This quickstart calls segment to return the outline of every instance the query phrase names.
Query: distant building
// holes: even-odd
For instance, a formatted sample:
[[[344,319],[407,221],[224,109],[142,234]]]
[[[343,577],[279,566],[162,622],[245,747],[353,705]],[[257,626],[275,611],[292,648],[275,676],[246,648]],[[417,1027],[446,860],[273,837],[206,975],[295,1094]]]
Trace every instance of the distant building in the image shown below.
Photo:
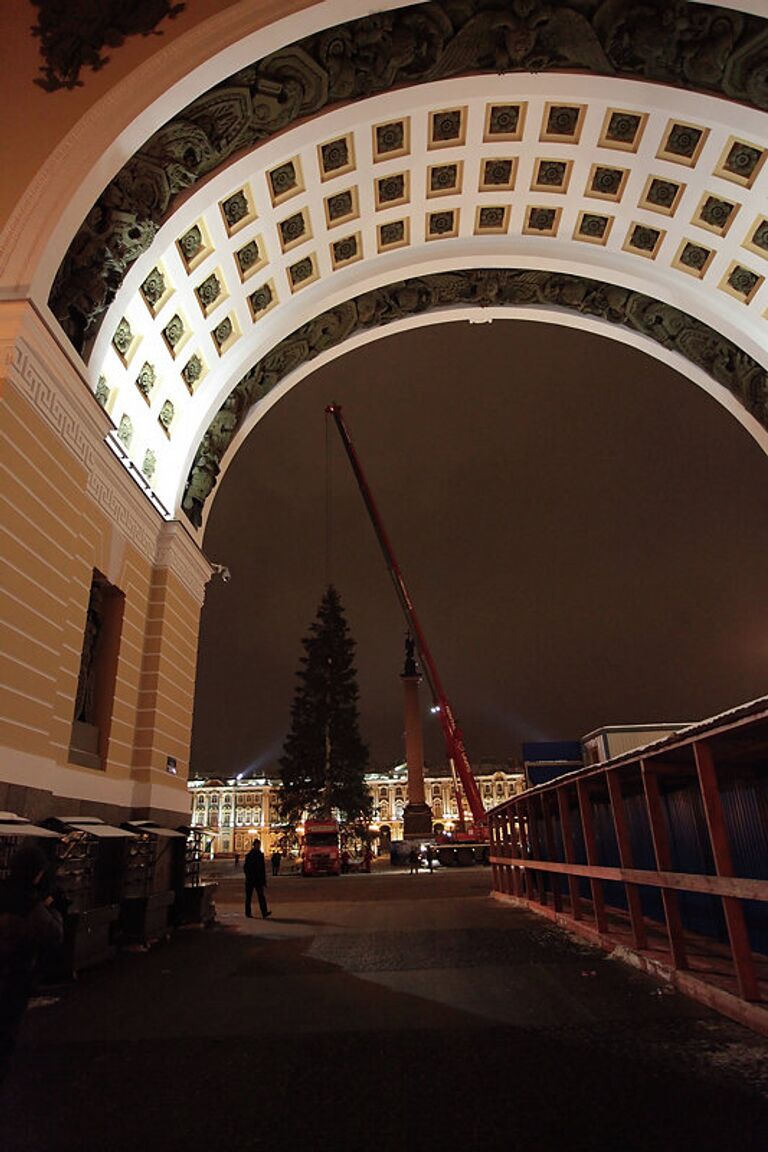
[[[528,788],[548,782],[558,777],[580,769],[584,763],[581,743],[576,741],[523,742],[523,755],[525,782]]]
[[[278,802],[281,785],[276,772],[272,775],[242,779],[203,778],[191,779],[188,784],[192,799],[192,824],[207,831],[210,851],[215,855],[245,853],[254,837],[259,837],[267,854],[277,846],[285,829],[280,819]],[[390,842],[403,837],[403,811],[408,799],[406,766],[402,764],[389,770],[367,774],[366,779],[373,801],[373,815],[370,827],[380,851],[387,851]],[[523,771],[511,763],[482,760],[474,771],[485,809],[490,809],[523,789],[524,783]],[[431,770],[427,766],[424,776],[426,799],[432,810],[434,832],[451,831],[459,817],[452,777],[444,770]],[[465,803],[465,815],[470,816]]]
[[[603,762],[646,745],[668,737],[681,730],[690,726],[691,721],[676,723],[658,723],[628,726],[604,726],[593,731],[584,736],[581,741],[584,752],[584,763],[588,765]]]

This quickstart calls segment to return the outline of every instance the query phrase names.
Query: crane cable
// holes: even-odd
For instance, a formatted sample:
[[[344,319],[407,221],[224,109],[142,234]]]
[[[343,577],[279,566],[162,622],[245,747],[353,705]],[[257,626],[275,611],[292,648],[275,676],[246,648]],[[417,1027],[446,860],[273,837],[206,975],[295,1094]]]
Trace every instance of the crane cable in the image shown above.
[[[332,570],[333,534],[332,511],[333,498],[332,485],[331,454],[331,438],[328,418],[326,415],[325,426],[325,582],[326,588],[332,585]]]

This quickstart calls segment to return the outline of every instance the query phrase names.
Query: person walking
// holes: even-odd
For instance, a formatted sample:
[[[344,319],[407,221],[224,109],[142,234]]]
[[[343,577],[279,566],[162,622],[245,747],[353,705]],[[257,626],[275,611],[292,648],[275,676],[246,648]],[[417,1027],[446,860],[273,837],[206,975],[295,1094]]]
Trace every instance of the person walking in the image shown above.
[[[0,884],[0,1084],[6,1075],[26,1007],[34,987],[34,974],[39,954],[59,947],[63,939],[62,915],[52,906],[54,897],[47,893],[45,884],[50,868],[50,861],[38,846],[30,844],[19,848],[10,860],[8,878]]]
[[[282,854],[279,849],[275,849],[272,854],[271,859],[272,873],[273,877],[277,877],[279,875],[281,863]]]
[[[427,845],[426,852],[426,856],[428,869],[431,874],[433,871],[433,867],[435,855],[432,845]]]
[[[409,853],[409,874],[414,875],[418,875],[420,862],[419,853],[416,847],[412,847]]]
[[[252,846],[245,858],[243,869],[245,876],[245,916],[250,918],[252,914],[251,907],[253,893],[256,893],[262,916],[265,919],[272,915],[267,906],[265,889],[267,884],[266,877],[266,863],[259,839],[254,839]]]

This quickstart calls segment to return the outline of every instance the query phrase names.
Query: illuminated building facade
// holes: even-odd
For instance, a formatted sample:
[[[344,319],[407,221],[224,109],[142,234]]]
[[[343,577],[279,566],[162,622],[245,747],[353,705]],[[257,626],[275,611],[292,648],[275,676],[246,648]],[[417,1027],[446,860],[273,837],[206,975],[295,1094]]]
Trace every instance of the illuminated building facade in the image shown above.
[[[192,798],[192,821],[195,826],[205,828],[210,836],[209,845],[213,855],[243,853],[247,851],[253,838],[258,836],[266,853],[278,846],[285,829],[280,820],[278,805],[280,783],[276,773],[271,776],[238,780],[223,780],[218,778],[194,779],[188,783]],[[370,827],[381,851],[386,851],[389,843],[403,838],[403,813],[408,797],[406,765],[402,764],[386,771],[368,773],[366,779],[373,801],[373,818]],[[480,761],[475,773],[485,808],[489,809],[521,791],[525,780],[522,772],[509,762]],[[433,814],[433,827],[436,832],[452,830],[459,818],[451,775],[426,768],[425,773],[425,793]]]

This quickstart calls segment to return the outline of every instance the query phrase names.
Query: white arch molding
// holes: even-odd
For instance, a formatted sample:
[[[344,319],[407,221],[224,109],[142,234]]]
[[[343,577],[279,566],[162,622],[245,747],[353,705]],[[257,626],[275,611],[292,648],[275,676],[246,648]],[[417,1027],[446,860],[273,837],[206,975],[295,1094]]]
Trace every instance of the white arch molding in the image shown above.
[[[497,322],[506,323],[513,321],[554,324],[590,333],[634,348],[668,366],[698,386],[724,408],[768,456],[768,431],[735,398],[732,393],[684,357],[664,348],[648,337],[605,321],[555,308],[490,308],[443,309],[408,318],[355,335],[337,347],[328,350],[289,374],[252,408],[236,434],[223,460],[217,483],[205,505],[204,518],[198,535],[203,539],[217,493],[231,463],[249,436],[274,405],[278,403],[291,389],[328,364],[361,347],[403,332],[444,323],[465,323],[474,326]],[[514,380],[509,387],[514,389]]]
[[[303,324],[354,296],[409,277],[481,267],[536,269],[560,272],[614,284],[675,306],[718,332],[768,368],[767,326],[768,283],[747,306],[721,289],[728,265],[744,258],[760,268],[764,258],[747,254],[740,244],[766,200],[768,164],[751,189],[732,187],[712,173],[738,122],[740,133],[768,146],[768,117],[718,98],[678,92],[637,82],[596,77],[546,75],[474,76],[394,92],[325,114],[273,139],[219,171],[179,206],[126,276],[96,339],[87,370],[92,390],[103,372],[111,387],[123,387],[132,421],[146,423],[145,444],[158,441],[156,414],[134,395],[135,364],[120,366],[109,343],[121,316],[143,340],[140,356],[160,366],[173,381],[176,415],[172,440],[156,448],[165,456],[154,482],[158,498],[169,509],[178,509],[186,480],[202,435],[232,389],[252,365]],[[477,173],[485,156],[515,153],[520,177],[509,196],[513,223],[506,236],[482,237],[472,232],[475,212],[494,195],[478,192]],[[409,175],[412,243],[384,253],[377,252],[377,222],[402,216],[406,209],[377,212],[372,189],[378,176],[404,167]],[[190,401],[159,333],[174,312],[195,328],[189,347],[205,349],[206,377]],[[211,272],[224,277],[227,303],[218,315],[237,315],[241,336],[222,357],[211,347],[210,330],[215,320],[202,319],[193,289]],[[656,158],[657,145],[671,118],[707,125],[708,138],[696,169]],[[509,99],[510,87],[527,108],[527,134],[520,143],[487,145],[483,138],[483,118],[489,103]],[[637,109],[648,117],[644,145],[631,153],[594,147],[607,112],[612,108]],[[539,129],[544,108],[554,100],[586,108],[582,143],[575,146],[541,144]],[[425,127],[430,110],[459,103],[468,110],[467,144],[444,152],[429,150]],[[409,158],[378,166],[371,154],[372,124],[408,115],[412,136]],[[742,221],[722,238],[690,224],[697,206],[711,188],[737,202]],[[341,134],[355,141],[355,171],[325,183],[317,173],[317,146]],[[627,171],[627,195],[616,205],[582,195],[595,159]],[[679,213],[671,218],[637,207],[651,174],[677,180],[685,192]],[[541,154],[563,156],[574,164],[567,196],[530,190],[532,174]],[[301,194],[275,207],[269,199],[265,173],[290,158],[300,159],[306,186]],[[457,196],[436,201],[425,194],[426,172],[444,155],[463,165],[464,185]],[[699,281],[674,266],[675,253],[690,236],[712,246],[714,260],[706,280]],[[211,251],[192,277],[179,259],[176,240],[201,220],[210,233]],[[218,205],[238,188],[247,188],[256,209],[247,229],[227,237]],[[159,265],[167,270],[176,290],[155,321],[150,317],[138,290],[143,281]],[[666,234],[661,251],[653,261],[624,250],[622,240],[635,221],[657,225]],[[328,227],[324,218],[326,195],[352,184],[359,196],[359,214],[343,229]],[[614,227],[606,247],[580,242],[572,237],[580,211],[608,211]],[[423,236],[425,213],[443,204],[459,208],[462,229],[455,238],[430,241]],[[555,206],[563,217],[556,239],[524,233],[520,225],[531,202]],[[241,283],[233,268],[237,247],[254,236],[268,251],[268,265],[260,275]],[[327,254],[331,242],[350,231],[360,231],[365,258],[335,270]],[[306,211],[312,235],[298,247],[282,252],[278,231],[281,221],[295,211]],[[318,260],[317,281],[292,294],[286,280],[289,264],[310,252]],[[248,294],[263,281],[276,285],[280,303],[255,323],[249,314]],[[118,422],[123,401],[114,401],[113,418]],[[141,447],[133,462],[141,468]]]

